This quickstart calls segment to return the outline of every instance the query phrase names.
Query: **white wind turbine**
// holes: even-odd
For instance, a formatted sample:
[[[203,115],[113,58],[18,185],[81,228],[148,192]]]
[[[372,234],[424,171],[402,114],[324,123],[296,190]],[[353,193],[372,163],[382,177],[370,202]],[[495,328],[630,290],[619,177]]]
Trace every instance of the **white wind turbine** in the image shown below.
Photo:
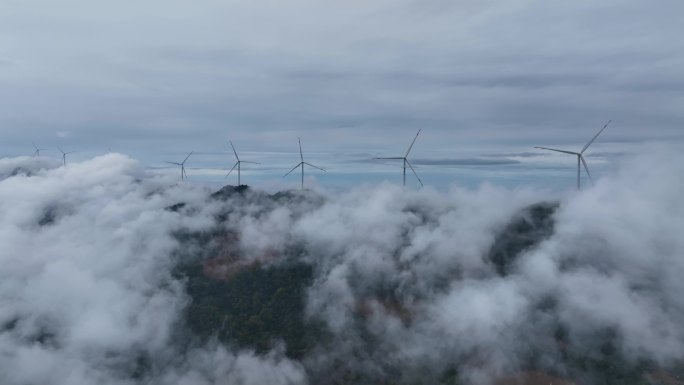
[[[66,165],[66,156],[75,152],[75,151],[66,152],[64,151],[58,146],[59,151],[62,153],[63,161],[63,165]]]
[[[283,178],[290,174],[290,173],[296,169],[301,166],[301,188],[303,191],[304,187],[304,165],[307,165],[313,167],[322,171],[326,172],[326,170],[324,169],[304,161],[300,138],[298,138],[299,144],[300,153],[300,157],[301,161],[287,173],[283,176]]]
[[[261,164],[257,162],[247,161],[241,161],[232,143],[233,142],[229,140],[230,145],[234,152],[237,161],[233,167],[231,169],[226,176],[227,177],[230,175],[233,170],[237,167],[238,177],[238,186],[241,186],[241,163]]]
[[[406,186],[406,166],[408,165],[413,172],[422,187],[424,185],[413,168],[408,159],[408,156],[416,140],[422,129],[419,129],[408,149],[403,157],[379,157],[374,159],[393,160],[403,160],[403,185]]]
[[[577,156],[577,189],[580,190],[580,174],[581,168],[580,163],[583,165],[591,183],[594,184],[586,162],[583,156],[583,154],[589,147],[606,128],[610,124],[612,120],[609,120],[603,127],[583,148],[580,152],[576,152],[564,150],[542,147],[535,147],[535,148],[547,150],[569,154]]]
[[[191,151],[183,161],[183,162],[180,163],[176,162],[172,162],[166,161],[166,163],[181,166],[181,180],[183,180],[187,178],[184,165],[188,159],[193,153],[195,151]]]
[[[45,150],[47,150],[48,149],[40,148],[34,143],[36,142],[32,142],[33,145],[35,149],[34,153],[34,157],[39,157],[40,155],[40,151]]]

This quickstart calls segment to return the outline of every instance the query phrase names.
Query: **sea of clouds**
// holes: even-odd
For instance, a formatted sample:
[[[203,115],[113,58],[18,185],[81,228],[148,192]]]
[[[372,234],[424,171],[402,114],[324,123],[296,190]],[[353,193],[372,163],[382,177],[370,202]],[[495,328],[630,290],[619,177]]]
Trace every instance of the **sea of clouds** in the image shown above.
[[[0,384],[285,384],[330,383],[343,367],[377,383],[388,376],[405,383],[438,380],[444,371],[455,367],[464,383],[486,384],[498,377],[525,370],[532,355],[537,368],[571,377],[577,374],[564,366],[556,332],[561,325],[569,349],[592,351],[608,331],[627,363],[645,360],[662,369],[678,363],[684,356],[684,269],[684,158],[678,148],[655,144],[642,153],[624,159],[619,170],[598,180],[595,186],[564,195],[533,189],[508,189],[486,184],[472,190],[453,185],[448,191],[404,189],[390,184],[365,185],[343,192],[294,192],[279,200],[266,199],[264,193],[250,192],[213,200],[208,189],[150,173],[142,164],[122,154],[110,154],[65,166],[46,158],[0,158]],[[299,246],[298,260],[314,266],[314,281],[305,293],[307,316],[322,321],[334,342],[317,348],[300,360],[288,359],[279,347],[264,355],[213,341],[199,343],[183,332],[183,312],[190,300],[182,281],[172,273],[182,251],[189,252],[176,233],[214,231],[217,227],[238,234],[234,246],[243,262],[278,263],[279,252]],[[487,257],[499,234],[525,207],[542,202],[557,202],[552,233],[518,255],[504,274]],[[167,209],[180,201],[186,204],[181,210]],[[221,221],[216,218],[228,208],[229,215]]]

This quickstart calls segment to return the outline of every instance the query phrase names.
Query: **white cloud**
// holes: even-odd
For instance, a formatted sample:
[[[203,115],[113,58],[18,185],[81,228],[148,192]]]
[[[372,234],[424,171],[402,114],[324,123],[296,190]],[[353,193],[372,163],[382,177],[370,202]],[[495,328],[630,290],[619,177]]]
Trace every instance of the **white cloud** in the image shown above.
[[[679,191],[683,191],[681,149],[673,146],[649,147],[638,157],[626,157],[618,171],[583,191],[562,197],[531,189],[512,190],[488,185],[473,190],[454,188],[444,193],[427,188],[416,191],[382,183],[334,193],[292,192],[276,199],[258,191],[234,195],[225,201],[209,200],[209,191],[188,183],[175,183],[176,177],[150,175],[134,160],[116,153],[61,167],[42,158],[0,159],[0,299],[0,383],[136,384],[132,374],[142,355],[150,362],[147,380],[158,384],[311,383],[346,369],[372,381],[390,377],[409,383],[417,378],[437,381],[446,369],[457,367],[460,378],[468,383],[485,383],[493,377],[515,373],[539,352],[543,358],[533,364],[571,374],[577,369],[565,368],[557,338],[559,327],[567,332],[563,349],[592,350],[610,330],[614,335],[613,343],[629,363],[645,358],[665,367],[684,355],[684,302],[681,297],[684,216]],[[188,299],[182,282],[172,276],[176,252],[205,252],[180,243],[173,233],[180,230],[208,234],[218,229],[235,232],[235,244],[229,245],[244,262],[280,263],[295,260],[314,266],[313,283],[306,293],[307,315],[325,324],[332,342],[323,341],[300,361],[286,358],[281,346],[261,355],[212,342],[181,348],[174,339]],[[503,275],[488,258],[493,243],[520,210],[532,203],[559,199],[554,231],[539,244],[518,254]],[[164,209],[180,201],[188,205],[177,212]],[[217,214],[226,214],[226,223],[217,223]]]

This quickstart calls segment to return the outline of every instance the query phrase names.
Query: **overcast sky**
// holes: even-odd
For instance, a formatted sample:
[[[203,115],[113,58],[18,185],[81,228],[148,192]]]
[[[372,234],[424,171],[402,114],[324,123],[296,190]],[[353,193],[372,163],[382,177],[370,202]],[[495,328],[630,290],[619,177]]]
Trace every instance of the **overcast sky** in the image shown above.
[[[280,171],[294,163],[298,135],[313,158],[332,170],[395,170],[392,165],[366,166],[369,157],[402,155],[418,128],[423,130],[412,155],[423,168],[466,165],[495,171],[501,164],[516,165],[533,158],[544,164],[532,149],[536,144],[579,150],[609,118],[614,122],[592,149],[596,155],[591,165],[610,163],[611,158],[599,155],[628,153],[645,140],[684,143],[684,96],[684,3],[678,0],[651,2],[627,0],[517,1],[376,0],[212,1],[161,0],[101,2],[82,0],[2,0],[0,10],[0,155],[31,155],[33,141],[52,150],[44,155],[58,157],[57,145],[76,151],[75,160],[112,150],[127,153],[151,167],[163,167],[163,160],[180,160],[193,149],[195,174],[210,174],[209,168],[232,166],[226,153],[228,138],[253,159]],[[572,158],[549,156],[565,172],[575,167]]]

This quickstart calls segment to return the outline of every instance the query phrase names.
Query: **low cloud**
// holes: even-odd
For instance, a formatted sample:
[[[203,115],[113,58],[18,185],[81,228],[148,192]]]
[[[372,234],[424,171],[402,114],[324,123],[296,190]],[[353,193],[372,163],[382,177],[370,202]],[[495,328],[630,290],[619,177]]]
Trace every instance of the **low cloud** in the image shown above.
[[[422,165],[451,166],[481,166],[504,165],[518,164],[522,162],[512,159],[499,159],[477,158],[472,158],[428,159],[417,158],[411,160],[411,164]]]
[[[582,192],[559,196],[532,189],[507,189],[485,184],[476,189],[412,190],[389,184],[369,185],[338,193],[284,192],[273,195],[228,187],[218,193],[167,177],[150,175],[136,160],[114,153],[63,167],[40,158],[0,159],[0,265],[0,382],[8,384],[40,383],[49,384],[288,384],[414,382],[448,383],[455,378],[466,384],[486,384],[533,369],[582,383],[605,383],[604,376],[632,370],[640,376],[659,370],[668,372],[684,359],[684,310],[682,270],[684,216],[679,191],[683,191],[681,150],[661,146],[648,148],[642,154],[623,158],[619,169]],[[207,339],[196,337],[187,309],[199,310],[220,297],[195,297],[195,286],[215,281],[228,285],[245,270],[254,277],[301,287],[302,320],[282,314],[277,328],[301,321],[316,338],[292,350],[296,335],[273,335],[253,347],[249,342],[254,333],[240,337],[232,318],[202,319],[209,326]],[[261,295],[268,281],[244,281],[254,298],[271,301],[290,293],[273,287],[275,298]],[[306,282],[291,282],[277,271],[290,265],[305,266]],[[201,267],[197,275],[177,275],[178,265]],[[252,324],[260,326],[259,303]],[[600,362],[611,362],[611,371],[599,367]],[[234,294],[237,286],[220,286]],[[226,268],[217,279],[216,266]],[[249,324],[244,330],[263,330]]]

